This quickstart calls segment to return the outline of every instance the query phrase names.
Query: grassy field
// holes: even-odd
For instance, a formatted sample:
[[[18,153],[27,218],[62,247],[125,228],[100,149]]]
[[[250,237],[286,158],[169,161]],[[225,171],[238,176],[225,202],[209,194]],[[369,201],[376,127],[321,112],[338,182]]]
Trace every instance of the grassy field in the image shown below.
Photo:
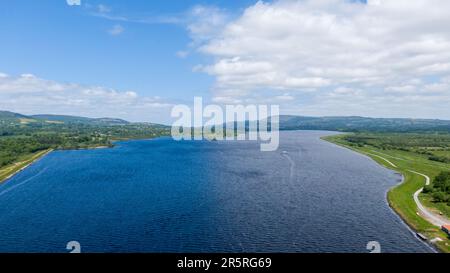
[[[442,171],[446,171],[450,170],[449,164],[429,160],[429,154],[421,152],[429,147],[421,147],[412,144],[406,148],[402,146],[386,145],[390,141],[381,141],[382,135],[376,135],[369,137],[370,141],[358,142],[349,141],[348,137],[353,135],[341,135],[325,137],[324,140],[343,146],[368,156],[380,164],[404,175],[404,182],[390,190],[388,194],[388,200],[390,205],[412,229],[423,234],[431,240],[435,238],[439,238],[443,241],[438,241],[433,244],[443,252],[450,253],[450,238],[439,228],[431,224],[420,216],[417,212],[417,206],[413,199],[413,194],[418,190],[425,185],[425,179],[421,176],[410,172],[407,170],[413,170],[427,175],[432,179]],[[449,217],[450,215],[450,207],[444,203],[436,203],[432,201],[430,196],[421,193],[420,198],[422,204]],[[448,156],[445,150],[447,143],[433,149],[439,150],[443,156]],[[414,142],[420,142],[419,136],[414,136]],[[387,159],[397,167],[395,167],[379,157]],[[396,136],[392,139],[401,139],[401,137]],[[405,137],[404,142],[409,138]],[[381,142],[385,145],[379,145]]]
[[[0,169],[0,183],[4,182],[7,179],[16,173],[20,171],[25,168],[36,160],[43,156],[52,150],[50,149],[31,154],[22,156],[18,161],[14,163],[4,167]]]

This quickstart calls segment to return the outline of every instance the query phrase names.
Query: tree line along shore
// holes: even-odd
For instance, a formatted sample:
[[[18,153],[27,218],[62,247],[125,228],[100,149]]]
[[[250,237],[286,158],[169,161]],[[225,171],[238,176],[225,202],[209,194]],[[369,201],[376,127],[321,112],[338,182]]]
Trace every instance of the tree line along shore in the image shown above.
[[[170,134],[170,127],[162,125],[149,123],[131,123],[123,120],[107,118],[96,119],[68,116],[53,116],[49,115],[27,116],[10,112],[0,111],[0,183],[21,169],[51,150],[80,149],[86,149],[102,147],[112,147],[115,140],[152,138]]]

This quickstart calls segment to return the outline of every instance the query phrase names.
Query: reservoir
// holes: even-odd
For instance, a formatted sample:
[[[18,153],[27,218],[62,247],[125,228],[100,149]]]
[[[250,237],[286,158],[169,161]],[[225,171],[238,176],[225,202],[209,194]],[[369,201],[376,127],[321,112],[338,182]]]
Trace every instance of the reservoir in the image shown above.
[[[324,141],[320,137],[336,133],[316,131],[293,131],[280,133],[280,149],[274,152],[261,152],[258,142],[214,141],[175,141],[170,138],[118,142],[115,148],[72,151],[55,151],[35,163],[0,186],[0,252],[68,252],[65,247],[70,240],[80,242],[82,252],[360,252],[367,253],[366,245],[370,241],[380,242],[382,252],[431,252],[430,248],[418,239],[389,207],[386,201],[386,192],[401,181],[401,177],[364,156]]]

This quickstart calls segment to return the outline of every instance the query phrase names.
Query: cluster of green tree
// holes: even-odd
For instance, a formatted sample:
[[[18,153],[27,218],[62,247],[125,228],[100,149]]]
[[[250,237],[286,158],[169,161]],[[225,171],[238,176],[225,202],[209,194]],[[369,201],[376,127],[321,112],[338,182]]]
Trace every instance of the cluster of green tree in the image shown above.
[[[446,133],[357,133],[355,134],[346,136],[345,140],[355,145],[360,146],[368,145],[385,150],[392,149],[415,152],[421,154],[433,156],[433,151],[450,151],[450,134]]]
[[[111,146],[110,140],[107,136],[94,133],[85,132],[81,134],[75,133],[70,134],[66,133],[61,134],[53,131],[49,131],[44,133],[31,133],[24,135],[19,135],[4,137],[0,137],[0,167],[10,164],[18,160],[21,156],[52,148],[53,149],[77,149],[94,147],[99,146]]]
[[[424,187],[424,191],[422,192],[426,193],[431,194],[435,202],[444,202],[450,205],[450,172],[441,172],[434,180],[432,184]]]
[[[433,155],[429,157],[429,161],[430,160],[443,163],[450,163],[450,159],[449,157],[441,156],[440,156]]]

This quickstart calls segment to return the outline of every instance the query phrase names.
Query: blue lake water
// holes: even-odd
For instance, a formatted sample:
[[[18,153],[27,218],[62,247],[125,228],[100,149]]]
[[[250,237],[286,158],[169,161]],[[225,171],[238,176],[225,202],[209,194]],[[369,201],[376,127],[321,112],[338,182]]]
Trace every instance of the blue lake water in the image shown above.
[[[379,241],[382,252],[431,252],[430,248],[421,242],[387,206],[386,191],[399,182],[401,177],[363,156],[321,140],[320,137],[332,133],[313,131],[281,132],[280,149],[276,152],[261,152],[257,142],[176,142],[168,138],[121,142],[113,149],[53,152],[0,186],[0,252],[67,252],[66,243],[74,240],[80,242],[83,252],[368,252],[365,245],[370,241]]]

